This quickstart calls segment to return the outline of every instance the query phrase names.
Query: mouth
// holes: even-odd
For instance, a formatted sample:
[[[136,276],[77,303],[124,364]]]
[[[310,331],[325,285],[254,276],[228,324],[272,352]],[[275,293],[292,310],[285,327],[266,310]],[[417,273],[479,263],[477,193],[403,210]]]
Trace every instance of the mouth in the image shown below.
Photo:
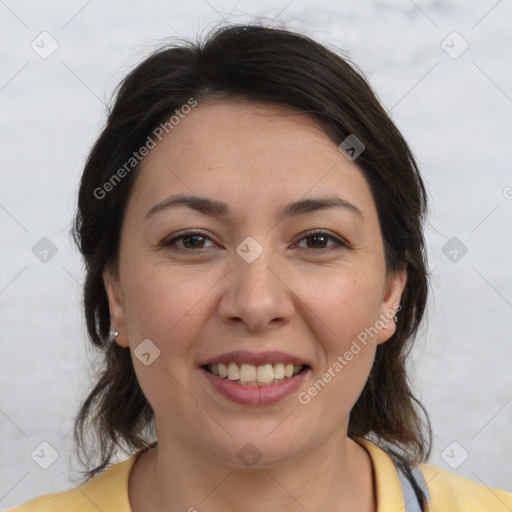
[[[269,363],[261,365],[256,365],[232,361],[227,364],[223,363],[203,365],[203,368],[209,373],[217,377],[231,381],[236,384],[243,386],[269,386],[277,384],[294,377],[310,368],[308,365],[299,365],[287,362]]]
[[[268,351],[256,353],[245,351],[233,351],[202,362],[199,368],[214,391],[230,401],[247,406],[262,406],[274,404],[296,393],[312,372],[312,366],[305,360],[293,355],[278,351]]]

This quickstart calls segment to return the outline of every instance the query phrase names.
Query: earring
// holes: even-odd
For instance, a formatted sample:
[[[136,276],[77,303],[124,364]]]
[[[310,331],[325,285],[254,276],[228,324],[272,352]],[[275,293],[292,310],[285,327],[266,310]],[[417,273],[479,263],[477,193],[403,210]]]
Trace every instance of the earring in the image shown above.
[[[115,330],[111,330],[110,333],[111,337],[114,338],[118,336],[119,335],[119,331]]]

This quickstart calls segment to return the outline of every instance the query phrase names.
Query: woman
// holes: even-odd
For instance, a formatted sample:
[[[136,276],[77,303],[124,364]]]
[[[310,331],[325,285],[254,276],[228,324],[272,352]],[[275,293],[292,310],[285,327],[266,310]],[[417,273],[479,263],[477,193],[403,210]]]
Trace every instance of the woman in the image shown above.
[[[87,469],[87,482],[72,490],[36,498],[12,511],[219,511],[242,510],[289,511],[451,511],[512,509],[512,496],[425,464],[432,443],[428,417],[409,387],[405,361],[424,312],[428,289],[422,225],[426,209],[425,188],[409,148],[361,74],[348,61],[306,37],[284,30],[247,25],[220,28],[200,45],[186,44],[164,48],[146,59],[123,81],[103,132],[92,149],[82,177],[74,233],[86,263],[84,301],[89,337],[105,354],[105,365],[76,420],[75,437]],[[111,466],[117,447],[124,447],[132,457]]]

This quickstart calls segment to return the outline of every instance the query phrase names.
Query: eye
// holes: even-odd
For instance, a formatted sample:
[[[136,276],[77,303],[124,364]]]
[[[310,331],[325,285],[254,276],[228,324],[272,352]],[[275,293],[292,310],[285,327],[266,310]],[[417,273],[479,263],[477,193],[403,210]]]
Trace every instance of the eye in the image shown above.
[[[199,231],[193,230],[189,230],[162,242],[162,246],[186,251],[207,249],[204,244],[208,241],[212,241],[208,236]],[[306,232],[302,239],[300,239],[298,245],[306,240],[306,247],[302,247],[308,249],[314,249],[318,252],[334,249],[338,247],[344,247],[349,248],[348,244],[341,240],[337,237],[326,231],[316,230]],[[333,242],[329,246],[329,241]]]
[[[162,246],[167,247],[172,246],[179,250],[200,249],[205,249],[204,245],[205,241],[209,240],[212,241],[209,237],[198,231],[191,230],[183,233],[170,239],[168,239],[162,242]],[[183,243],[180,247],[179,243]]]
[[[326,231],[313,230],[306,233],[304,237],[299,241],[299,245],[304,240],[313,242],[311,244],[307,244],[306,248],[324,250],[329,250],[333,249],[337,247],[348,247],[348,244],[342,241],[337,237]],[[329,240],[334,241],[334,243],[329,246],[327,245]]]

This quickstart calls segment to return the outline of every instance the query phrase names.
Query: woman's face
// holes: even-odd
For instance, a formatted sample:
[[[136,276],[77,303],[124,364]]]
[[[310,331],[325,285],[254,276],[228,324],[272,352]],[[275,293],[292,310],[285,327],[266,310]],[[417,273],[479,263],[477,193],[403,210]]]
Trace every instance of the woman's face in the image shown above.
[[[104,271],[113,327],[120,331],[117,342],[130,348],[139,383],[155,413],[159,446],[178,447],[189,455],[233,465],[271,465],[290,457],[295,460],[346,435],[350,411],[361,392],[371,369],[377,344],[385,341],[395,332],[393,319],[405,281],[405,273],[387,275],[376,207],[364,176],[308,115],[294,113],[281,107],[231,101],[201,102],[150,151],[129,199],[121,234],[119,275]],[[298,374],[288,378],[291,365]]]

